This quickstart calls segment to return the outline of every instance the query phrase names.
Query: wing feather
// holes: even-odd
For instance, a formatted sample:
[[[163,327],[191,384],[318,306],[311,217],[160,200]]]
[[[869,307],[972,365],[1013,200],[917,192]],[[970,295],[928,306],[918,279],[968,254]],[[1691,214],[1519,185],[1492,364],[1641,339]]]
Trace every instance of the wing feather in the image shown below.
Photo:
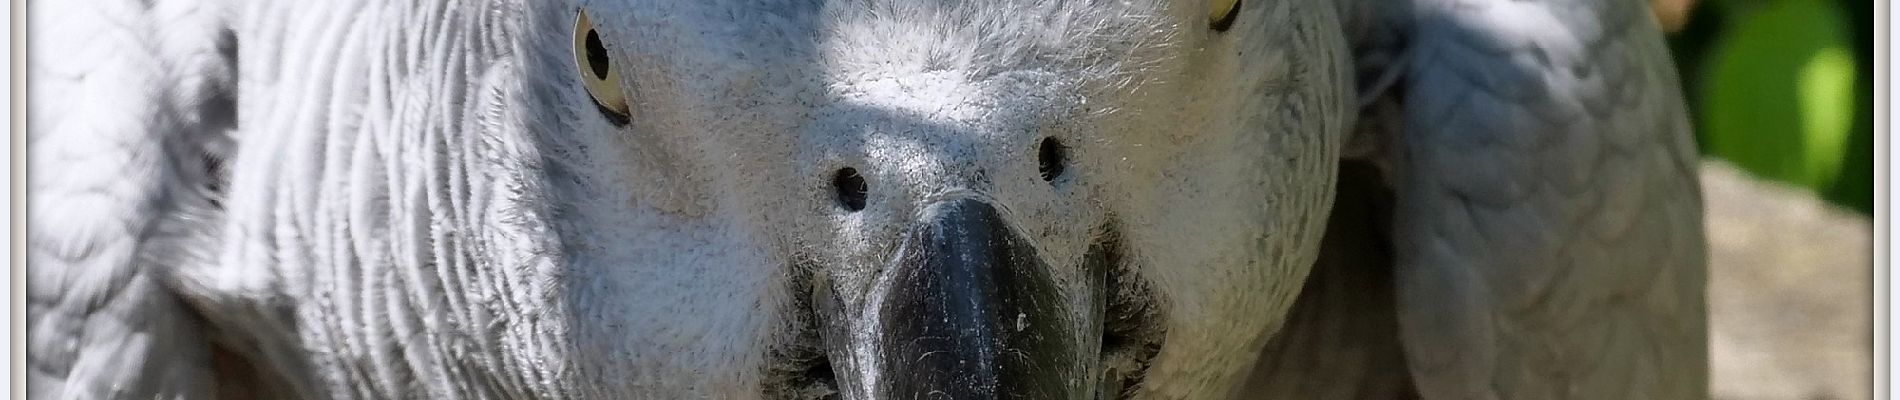
[[[1395,190],[1394,231],[1400,334],[1420,394],[1432,399],[1687,399],[1707,397],[1706,254],[1692,138],[1675,73],[1661,35],[1642,1],[1418,0],[1407,17],[1402,81],[1392,94],[1403,108],[1387,159]]]
[[[201,196],[208,171],[203,153],[196,147],[230,123],[229,112],[211,112],[228,106],[225,54],[220,51],[216,12],[190,1],[35,1],[28,5],[28,23],[35,28],[29,45],[27,142],[28,398],[208,398],[212,393],[211,353],[200,322],[165,285],[163,268],[154,265],[150,245],[161,230],[158,223],[189,196]]]

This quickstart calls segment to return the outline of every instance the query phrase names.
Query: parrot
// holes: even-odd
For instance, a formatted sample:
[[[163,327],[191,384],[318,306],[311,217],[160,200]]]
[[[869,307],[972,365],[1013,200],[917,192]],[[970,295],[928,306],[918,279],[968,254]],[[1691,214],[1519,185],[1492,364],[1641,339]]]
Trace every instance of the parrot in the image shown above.
[[[26,77],[26,396],[35,399],[603,399],[1699,399],[1708,397],[1707,250],[1693,130],[1660,24],[1644,0],[329,0],[29,0]]]

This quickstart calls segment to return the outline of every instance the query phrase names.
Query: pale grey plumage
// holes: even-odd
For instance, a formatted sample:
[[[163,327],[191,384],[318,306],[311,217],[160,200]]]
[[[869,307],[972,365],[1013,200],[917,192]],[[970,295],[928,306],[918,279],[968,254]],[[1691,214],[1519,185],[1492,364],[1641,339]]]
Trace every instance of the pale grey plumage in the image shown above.
[[[568,52],[575,5],[555,2],[193,1],[36,3],[29,22],[89,32],[35,30],[29,120],[32,397],[198,397],[246,388],[305,398],[478,398],[753,397],[782,385],[777,356],[806,351],[797,294],[813,268],[847,284],[877,274],[860,269],[917,199],[974,189],[1006,206],[1053,261],[1080,259],[1099,229],[1123,229],[1131,271],[1157,292],[1148,330],[1168,332],[1134,394],[1146,398],[1215,398],[1251,378],[1241,396],[1379,396],[1416,389],[1427,398],[1705,398],[1707,390],[1701,223],[1689,130],[1663,42],[1640,1],[1419,0],[1408,2],[1247,1],[1232,32],[1206,30],[1204,0],[1102,4],[979,2],[943,7],[850,2],[584,3],[621,65],[633,123],[617,127],[588,101]],[[817,179],[841,165],[856,165],[880,188],[863,214],[835,214]],[[1022,149],[1044,134],[1071,142],[1077,177],[1045,184]],[[1378,167],[1346,170],[1324,247],[1320,238],[1340,157]],[[214,347],[259,367],[255,376],[209,366]],[[1353,301],[1352,290],[1387,290],[1392,300]],[[43,57],[58,46],[84,50],[82,58]]]
[[[1426,398],[1491,399],[1540,398],[1706,398],[1708,394],[1706,255],[1695,148],[1676,77],[1661,36],[1642,1],[1539,1],[1425,0],[1401,8],[1370,1],[1343,7],[1366,25],[1356,30],[1362,87],[1368,94],[1359,153],[1382,169],[1393,192],[1360,195],[1391,199],[1391,208],[1359,207],[1335,212],[1373,213],[1374,227],[1390,226],[1390,237],[1347,230],[1342,241],[1389,241],[1396,268],[1388,278],[1380,262],[1333,255],[1316,267],[1348,270],[1322,273],[1319,300],[1338,296],[1338,280],[1397,285],[1397,310],[1351,301],[1315,302],[1330,309],[1297,312],[1332,316],[1313,320],[1376,325],[1395,314],[1398,336],[1372,334],[1317,322],[1296,325],[1272,347],[1284,353],[1262,360],[1267,382],[1259,389],[1305,397],[1339,388],[1408,381]],[[1312,358],[1337,357],[1341,350],[1390,347],[1403,343],[1403,358],[1370,356],[1367,364],[1407,362],[1410,377],[1393,377],[1368,364],[1301,370]],[[1360,393],[1358,398],[1389,398],[1385,395]],[[1362,249],[1383,254],[1385,244]]]
[[[1642,2],[1524,2],[1459,0],[1420,3],[1405,72],[1404,123],[1394,145],[1395,227],[1401,330],[1412,369],[1423,394],[1446,398],[1698,398],[1707,396],[1706,251],[1696,173],[1697,155],[1669,55],[1658,28]]]
[[[222,62],[218,12],[190,1],[36,2],[26,15],[35,32],[29,44],[36,51],[27,68],[27,90],[37,100],[27,105],[28,141],[27,251],[28,395],[33,398],[202,398],[209,394],[211,353],[200,321],[169,289],[167,272],[154,259],[153,239],[164,236],[163,219],[179,207],[205,200],[205,157],[230,123],[228,66]]]

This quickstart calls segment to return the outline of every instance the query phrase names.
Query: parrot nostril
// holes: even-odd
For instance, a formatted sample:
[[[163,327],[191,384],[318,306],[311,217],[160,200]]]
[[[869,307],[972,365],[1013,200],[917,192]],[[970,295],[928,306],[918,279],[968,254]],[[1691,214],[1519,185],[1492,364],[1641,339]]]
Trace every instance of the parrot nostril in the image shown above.
[[[1044,181],[1053,181],[1065,173],[1066,163],[1066,148],[1058,141],[1052,137],[1043,139],[1039,146],[1039,171]]]
[[[837,194],[838,201],[848,210],[854,212],[865,209],[868,190],[868,184],[860,174],[853,168],[846,167],[836,172],[832,180],[832,184]]]

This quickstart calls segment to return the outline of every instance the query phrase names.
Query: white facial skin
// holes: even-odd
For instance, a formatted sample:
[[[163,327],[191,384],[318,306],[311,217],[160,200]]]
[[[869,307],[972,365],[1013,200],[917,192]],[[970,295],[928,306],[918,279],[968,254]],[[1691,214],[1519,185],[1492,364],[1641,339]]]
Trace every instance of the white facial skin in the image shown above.
[[[594,1],[491,6],[262,4],[242,15],[300,15],[293,21],[239,22],[241,84],[240,141],[216,263],[226,270],[270,264],[269,274],[182,274],[217,310],[245,309],[268,317],[211,316],[219,326],[250,325],[261,362],[287,372],[295,384],[341,397],[452,397],[480,392],[519,397],[674,398],[757,398],[775,390],[787,355],[812,350],[802,309],[811,282],[829,282],[849,309],[860,306],[901,235],[934,199],[974,195],[994,203],[1045,259],[1071,310],[1095,308],[1080,265],[1091,244],[1117,237],[1124,272],[1147,285],[1161,347],[1135,391],[1136,398],[1219,398],[1237,385],[1296,294],[1312,261],[1332,194],[1333,175],[1349,115],[1346,49],[1331,1],[1248,0],[1227,32],[1209,28],[1207,0],[925,2],[921,1]],[[576,11],[584,7],[609,52],[630,113],[624,126],[613,123],[591,99],[571,53]],[[868,183],[866,208],[853,212],[839,204],[832,176],[849,166]],[[1038,143],[1053,137],[1067,148],[1064,174],[1049,182],[1039,175]],[[261,56],[301,42],[340,49],[271,61]],[[1092,315],[1072,321],[1091,358],[1100,345]],[[355,21],[416,21],[396,28],[351,25]]]

